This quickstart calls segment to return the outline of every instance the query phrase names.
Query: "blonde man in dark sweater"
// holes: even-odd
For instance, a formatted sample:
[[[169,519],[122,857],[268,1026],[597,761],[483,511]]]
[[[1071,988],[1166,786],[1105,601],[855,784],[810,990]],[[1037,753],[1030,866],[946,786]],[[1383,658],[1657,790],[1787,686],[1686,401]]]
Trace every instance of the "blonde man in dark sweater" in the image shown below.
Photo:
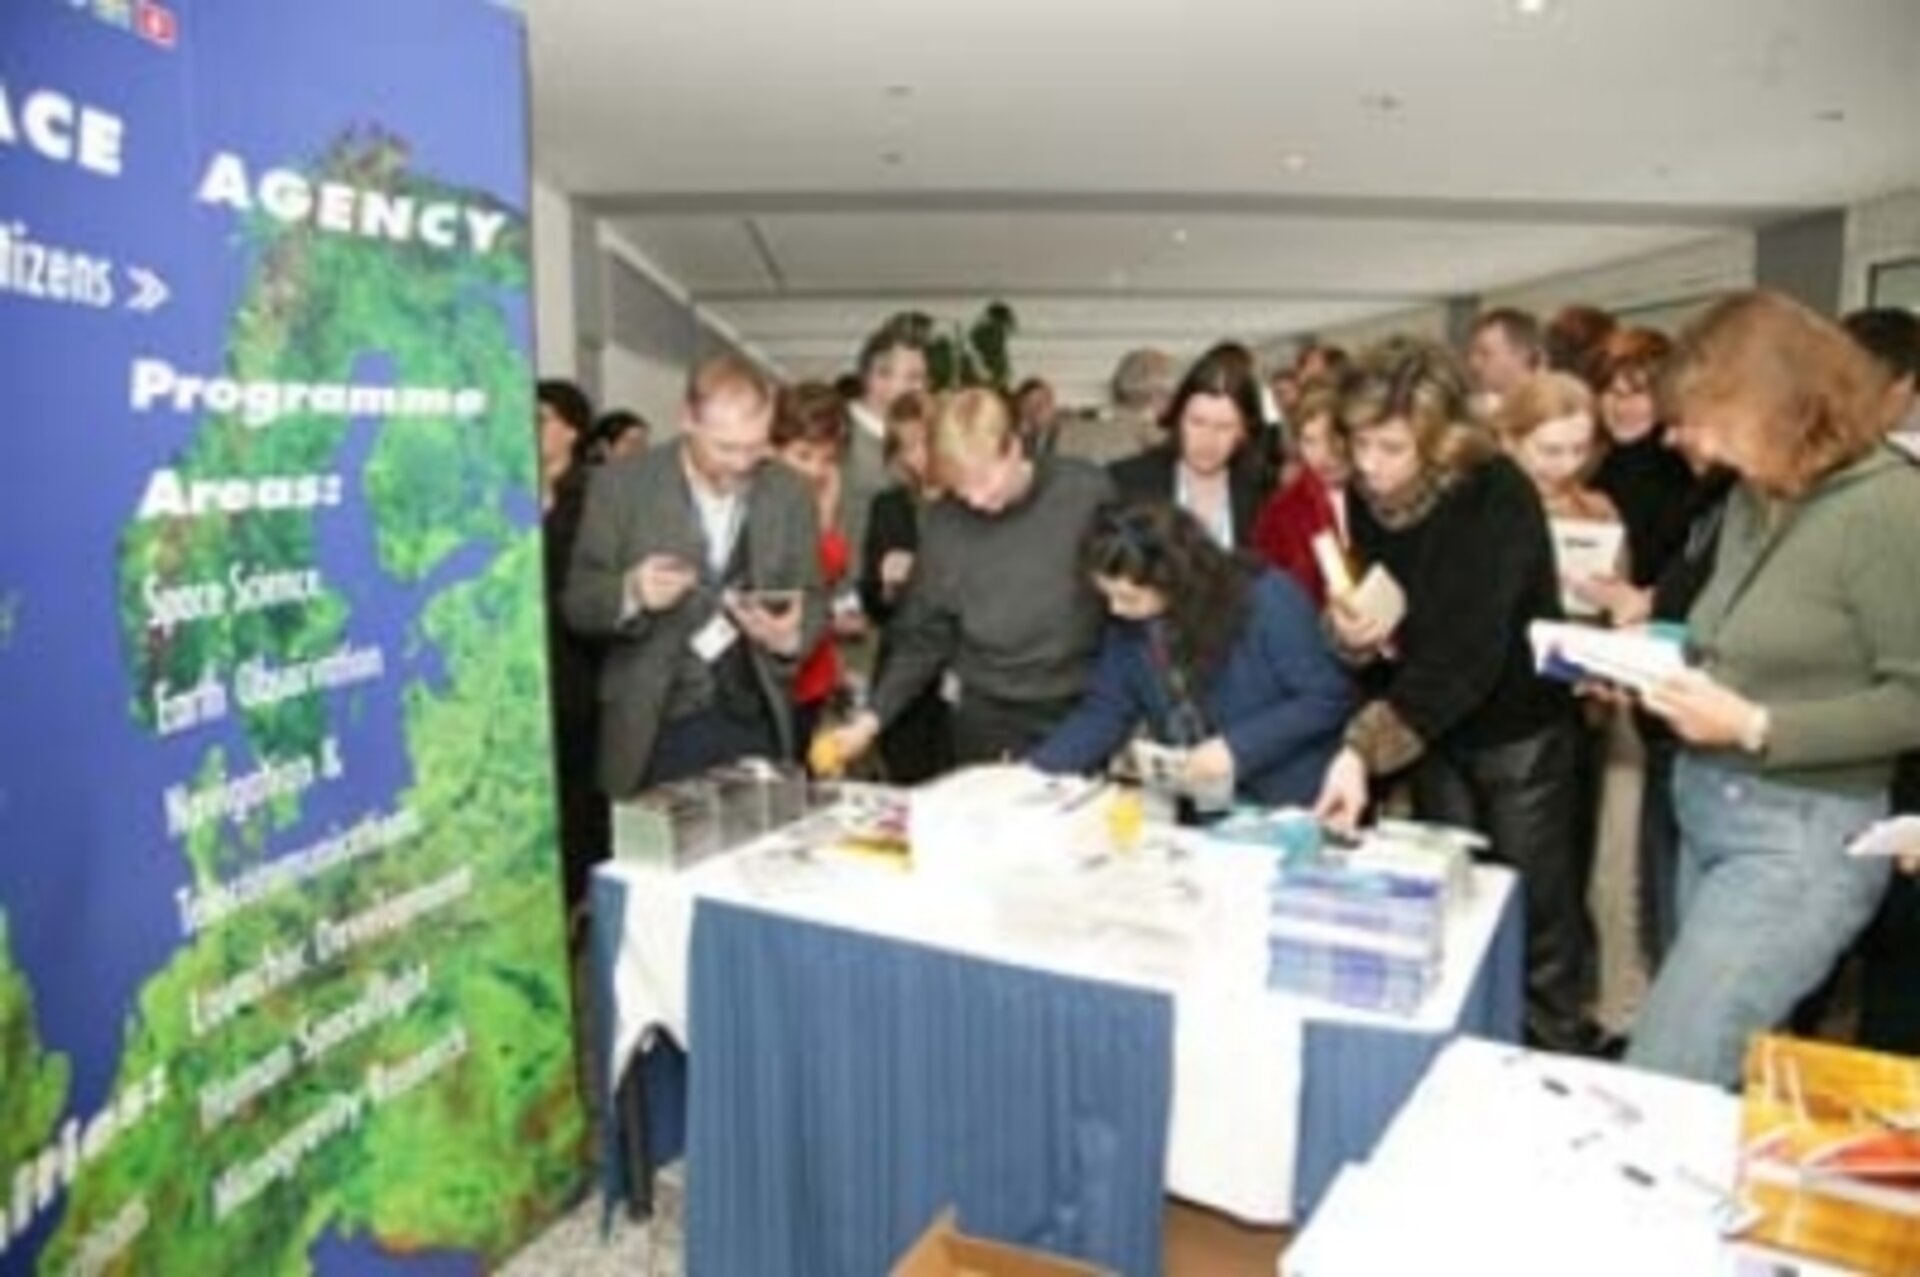
[[[944,675],[959,684],[953,716],[954,757],[964,763],[1024,756],[1076,706],[1102,631],[1104,608],[1078,564],[1079,549],[1097,511],[1114,493],[1105,472],[1072,458],[1034,457],[1021,445],[1008,404],[996,391],[969,388],[946,399],[937,408],[930,437],[934,473],[945,495],[927,513],[911,582],[888,634],[890,657],[873,690],[870,708],[832,736],[828,755],[846,761],[868,750],[880,730]]]

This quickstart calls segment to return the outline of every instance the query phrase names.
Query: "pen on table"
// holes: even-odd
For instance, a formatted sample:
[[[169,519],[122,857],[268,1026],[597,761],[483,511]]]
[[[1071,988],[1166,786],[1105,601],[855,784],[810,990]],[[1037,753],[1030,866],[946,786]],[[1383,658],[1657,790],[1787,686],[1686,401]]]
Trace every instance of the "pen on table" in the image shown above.
[[[1650,1172],[1634,1164],[1622,1162],[1617,1169],[1625,1179],[1641,1187],[1650,1189],[1657,1188],[1659,1180]]]
[[[1631,1124],[1639,1122],[1645,1116],[1639,1106],[1626,1098],[1608,1089],[1588,1082],[1586,1089],[1589,1094],[1609,1107],[1623,1123]]]

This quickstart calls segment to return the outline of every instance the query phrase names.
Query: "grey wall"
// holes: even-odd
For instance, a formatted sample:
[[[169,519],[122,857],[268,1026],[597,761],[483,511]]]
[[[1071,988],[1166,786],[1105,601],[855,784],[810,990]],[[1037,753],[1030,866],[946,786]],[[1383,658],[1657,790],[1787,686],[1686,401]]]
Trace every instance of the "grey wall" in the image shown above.
[[[1833,209],[1762,227],[1756,235],[1756,281],[1761,287],[1783,291],[1824,314],[1837,315],[1842,305],[1845,279],[1847,210]]]

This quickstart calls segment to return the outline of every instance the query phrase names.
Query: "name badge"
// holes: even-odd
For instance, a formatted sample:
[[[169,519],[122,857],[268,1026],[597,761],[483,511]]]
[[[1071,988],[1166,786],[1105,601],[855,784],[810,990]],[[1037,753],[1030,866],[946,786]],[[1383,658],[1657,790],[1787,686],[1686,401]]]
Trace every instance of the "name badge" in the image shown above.
[[[704,662],[711,664],[720,659],[739,640],[739,631],[732,621],[723,613],[716,613],[712,619],[692,636],[691,645],[693,652]]]

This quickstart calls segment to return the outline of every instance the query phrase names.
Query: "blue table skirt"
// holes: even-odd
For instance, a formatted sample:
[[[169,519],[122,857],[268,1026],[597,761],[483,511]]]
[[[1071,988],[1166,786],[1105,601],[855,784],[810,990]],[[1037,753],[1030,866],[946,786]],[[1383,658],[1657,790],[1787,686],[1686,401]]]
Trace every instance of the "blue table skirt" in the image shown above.
[[[1295,1221],[1303,1225],[1344,1164],[1368,1158],[1384,1131],[1446,1043],[1457,1033],[1518,1044],[1524,1022],[1524,894],[1517,881],[1506,902],[1489,951],[1470,988],[1458,1019],[1449,1034],[1426,1034],[1308,1019],[1303,1026],[1302,1092],[1295,1178]]]
[[[691,998],[694,1037],[715,1045],[692,1062],[669,1043],[648,1052],[642,1069],[647,1163],[671,1162],[691,1140],[688,1241],[692,1274],[886,1272],[872,1256],[904,1247],[941,1205],[958,1204],[968,1230],[1095,1259],[1128,1273],[1159,1271],[1159,1212],[1170,1089],[1171,1010],[1164,999],[1109,985],[1078,981],[706,902],[696,911]],[[1295,1220],[1304,1223],[1344,1163],[1364,1158],[1453,1032],[1518,1042],[1524,1010],[1523,902],[1516,886],[1453,1030],[1442,1036],[1314,1020],[1305,1024]],[[627,889],[616,878],[595,876],[595,995],[608,1006]],[[611,1204],[628,1188],[617,1123],[603,1123],[605,1185]],[[1120,1193],[1156,1203],[1125,1222],[1110,1217]],[[599,1078],[610,1076],[611,1036],[601,1015]]]
[[[1172,1086],[1172,1001],[1161,993],[1041,972],[705,901],[696,908],[692,955],[686,1236],[691,1276],[829,1277],[886,1272],[943,1207],[956,1205],[967,1231],[1143,1275],[1160,1271],[1163,1180]]]

